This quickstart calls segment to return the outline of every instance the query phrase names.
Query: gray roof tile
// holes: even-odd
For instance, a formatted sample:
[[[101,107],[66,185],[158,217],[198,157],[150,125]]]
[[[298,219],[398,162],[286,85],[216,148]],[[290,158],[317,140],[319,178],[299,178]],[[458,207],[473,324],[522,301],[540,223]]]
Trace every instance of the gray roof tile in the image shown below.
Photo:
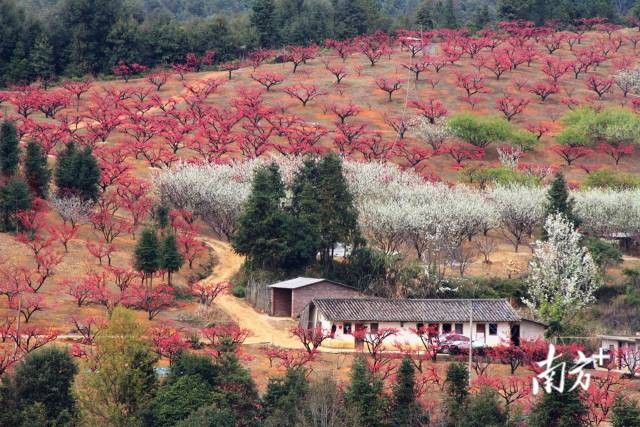
[[[470,303],[473,302],[473,321],[490,322],[516,322],[522,320],[506,299],[401,299],[363,298],[344,298],[342,299],[314,299],[313,303],[317,306],[328,320],[375,321],[435,322],[468,322],[470,315]]]

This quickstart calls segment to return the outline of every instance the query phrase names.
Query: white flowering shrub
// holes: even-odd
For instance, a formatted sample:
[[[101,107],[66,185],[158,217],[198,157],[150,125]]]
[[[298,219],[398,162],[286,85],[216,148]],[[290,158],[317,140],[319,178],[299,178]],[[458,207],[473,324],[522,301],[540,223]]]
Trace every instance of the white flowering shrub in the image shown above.
[[[529,266],[528,285],[528,296],[522,301],[541,318],[548,321],[554,320],[559,321],[574,313],[595,300],[594,294],[602,283],[597,266],[586,248],[581,245],[581,234],[576,231],[571,223],[561,214],[555,214],[547,218],[545,225],[547,240],[543,242],[539,241],[535,244],[534,254]]]

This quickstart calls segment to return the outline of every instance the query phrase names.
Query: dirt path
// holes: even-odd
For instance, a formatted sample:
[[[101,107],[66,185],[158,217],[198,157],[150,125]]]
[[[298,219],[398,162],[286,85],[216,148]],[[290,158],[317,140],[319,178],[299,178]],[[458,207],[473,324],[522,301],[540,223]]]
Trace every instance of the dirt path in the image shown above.
[[[219,296],[214,303],[223,310],[241,327],[251,331],[251,336],[246,339],[245,344],[272,344],[280,347],[291,348],[301,348],[301,344],[290,336],[288,328],[296,324],[292,319],[273,318],[263,313],[258,312],[244,300],[230,295]],[[219,260],[211,276],[205,280],[218,281],[228,281],[239,270],[243,261],[242,257],[234,253],[228,244],[217,240],[207,239],[204,242],[214,250]]]

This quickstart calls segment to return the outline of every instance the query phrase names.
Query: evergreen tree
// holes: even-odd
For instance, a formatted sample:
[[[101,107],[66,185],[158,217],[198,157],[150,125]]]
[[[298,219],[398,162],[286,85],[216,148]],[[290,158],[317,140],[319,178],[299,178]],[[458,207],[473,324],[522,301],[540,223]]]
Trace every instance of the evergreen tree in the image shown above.
[[[498,427],[507,425],[507,417],[499,402],[495,391],[489,388],[483,388],[480,392],[470,397],[464,416],[461,421],[460,427],[479,427],[494,426]]]
[[[468,384],[469,378],[469,374],[467,368],[461,363],[457,362],[449,365],[447,369],[446,378],[446,394],[445,403],[446,413],[448,420],[447,426],[458,426],[462,420],[469,396]]]
[[[44,84],[45,88],[47,88],[49,83],[55,76],[55,62],[53,50],[46,33],[42,32],[37,37],[33,48],[30,55],[30,61],[34,76],[42,80]]]
[[[36,197],[45,198],[48,196],[49,184],[51,177],[51,171],[48,166],[47,157],[43,152],[39,144],[31,140],[27,145],[24,163],[24,172],[26,180],[32,192]]]
[[[0,171],[4,177],[9,178],[15,174],[18,168],[20,150],[16,127],[14,123],[5,120],[0,127]]]
[[[616,399],[612,408],[612,414],[611,425],[614,427],[640,427],[640,407],[637,402],[621,396],[618,396]]]
[[[137,270],[143,273],[148,278],[152,276],[160,267],[160,250],[156,232],[154,229],[149,228],[145,228],[142,232],[134,250],[134,265]]]
[[[273,0],[256,0],[253,6],[250,20],[253,27],[256,31],[258,36],[259,45],[266,48],[275,47],[277,31],[275,24],[275,5]]]
[[[434,28],[434,20],[432,12],[433,5],[431,0],[423,0],[416,12],[416,25],[420,27],[423,30],[429,30]]]
[[[74,195],[87,200],[96,200],[98,197],[98,188],[101,172],[96,160],[88,146],[82,150],[78,150],[72,141],[66,147],[59,155],[56,164],[54,175],[56,185],[58,189],[58,193],[62,196]]]
[[[474,15],[472,24],[473,28],[477,31],[481,30],[487,26],[492,20],[492,18],[488,7],[485,3],[484,5],[480,6]]]
[[[175,427],[235,427],[239,424],[237,424],[235,415],[228,409],[220,409],[218,404],[216,404],[200,408],[183,421],[176,423]]]
[[[199,408],[212,404],[214,398],[211,386],[204,381],[198,376],[192,375],[180,376],[176,381],[162,385],[158,390],[150,406],[151,419],[147,421],[149,426],[169,427],[173,426],[178,422],[185,419]]]
[[[547,195],[547,216],[559,213],[563,215],[575,227],[579,226],[579,221],[573,210],[574,202],[573,200],[569,195],[563,173],[557,173]]]
[[[247,264],[250,268],[279,269],[293,270],[307,266],[313,261],[317,252],[318,244],[317,228],[311,222],[311,216],[283,207],[285,188],[277,165],[273,164],[257,171],[253,181],[252,191],[240,217],[236,232],[232,237],[232,244],[237,252],[247,256]],[[305,202],[301,205],[306,206]]]
[[[8,231],[13,231],[18,229],[20,225],[15,215],[20,211],[31,209],[32,200],[28,186],[21,178],[14,178],[0,190],[0,214],[3,230]]]
[[[163,230],[167,228],[169,224],[169,217],[170,207],[163,203],[161,203],[155,206],[154,212],[154,216],[155,224],[158,229]]]
[[[168,277],[168,285],[171,286],[172,273],[179,271],[184,262],[184,258],[180,253],[177,246],[175,236],[170,232],[163,240],[159,252],[159,264],[160,268],[167,271]]]
[[[72,392],[72,383],[77,370],[76,364],[67,351],[56,347],[48,347],[29,354],[22,363],[17,366],[14,374],[4,376],[0,392],[0,405],[3,409],[0,419],[0,425],[41,425],[36,423],[33,417],[34,412],[46,420],[46,425],[66,425],[71,423],[75,412],[75,404]]]
[[[293,425],[293,415],[300,411],[303,402],[308,392],[309,388],[305,370],[289,368],[284,377],[276,378],[270,378],[267,387],[267,391],[263,398],[263,411],[266,425],[282,426]]]
[[[353,199],[342,171],[341,159],[336,154],[328,154],[318,164],[318,182],[315,188],[318,195],[320,226],[320,247],[321,261],[325,270],[331,269],[332,265],[334,248],[337,243],[352,244],[360,239],[357,223],[357,212],[353,204]]]
[[[531,427],[556,427],[573,426],[578,427],[587,425],[585,418],[587,410],[580,396],[579,387],[571,391],[575,380],[568,378],[565,382],[565,388],[563,392],[559,392],[553,388],[551,393],[543,393],[541,397],[532,409],[527,420],[527,425]],[[560,380],[557,376],[561,375],[560,370],[556,370],[551,374],[556,385]]]
[[[443,23],[445,28],[457,28],[458,25],[455,8],[452,0],[447,0],[443,12]]]
[[[154,370],[154,366],[157,360],[150,351],[143,326],[137,321],[134,313],[118,305],[113,311],[107,326],[96,339],[96,351],[100,356],[96,361],[96,370],[82,369],[75,380],[75,391],[76,401],[81,413],[82,425],[104,425],[123,426],[138,425],[143,412],[150,403],[157,386],[157,381]]]
[[[368,18],[367,10],[362,0],[336,0],[334,8],[335,32],[336,38],[343,39],[352,38],[364,34],[369,30],[367,26]]]
[[[394,426],[404,426],[408,427],[428,425],[429,418],[421,406],[416,400],[415,381],[415,373],[413,364],[409,358],[405,356],[398,370],[396,382],[393,388],[392,404],[391,413],[393,418],[392,422]]]
[[[374,427],[382,425],[384,421],[384,412],[385,402],[383,392],[383,383],[373,375],[368,368],[366,362],[363,357],[359,357],[354,360],[351,371],[351,382],[345,392],[345,401],[347,408],[357,420],[359,425]]]

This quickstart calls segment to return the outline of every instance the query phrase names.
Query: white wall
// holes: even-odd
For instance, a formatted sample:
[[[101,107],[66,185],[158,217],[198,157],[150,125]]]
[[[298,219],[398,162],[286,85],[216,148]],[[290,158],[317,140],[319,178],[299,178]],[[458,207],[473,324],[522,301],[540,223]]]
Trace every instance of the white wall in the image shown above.
[[[502,343],[510,343],[511,330],[510,323],[506,322],[501,322],[497,323],[497,335],[489,335],[489,323],[478,322],[485,325],[485,334],[477,334],[477,323],[473,322],[473,339],[484,343],[489,346],[496,346]],[[390,345],[394,342],[414,344],[420,344],[420,339],[411,331],[417,329],[417,324],[414,322],[378,322],[378,329],[392,328],[398,330],[397,334],[390,338]],[[352,340],[353,336],[349,334],[344,334],[344,322],[335,322],[336,330],[334,338],[340,340]],[[334,323],[325,319],[320,313],[316,323],[319,321],[323,330],[330,331]],[[457,322],[462,324],[463,329],[462,334],[469,337],[469,322]],[[352,332],[355,331],[355,322],[346,322],[351,324]],[[451,322],[452,333],[455,331],[455,322]],[[363,322],[369,330],[371,323]],[[439,332],[443,334],[442,327],[442,323],[439,327]]]

